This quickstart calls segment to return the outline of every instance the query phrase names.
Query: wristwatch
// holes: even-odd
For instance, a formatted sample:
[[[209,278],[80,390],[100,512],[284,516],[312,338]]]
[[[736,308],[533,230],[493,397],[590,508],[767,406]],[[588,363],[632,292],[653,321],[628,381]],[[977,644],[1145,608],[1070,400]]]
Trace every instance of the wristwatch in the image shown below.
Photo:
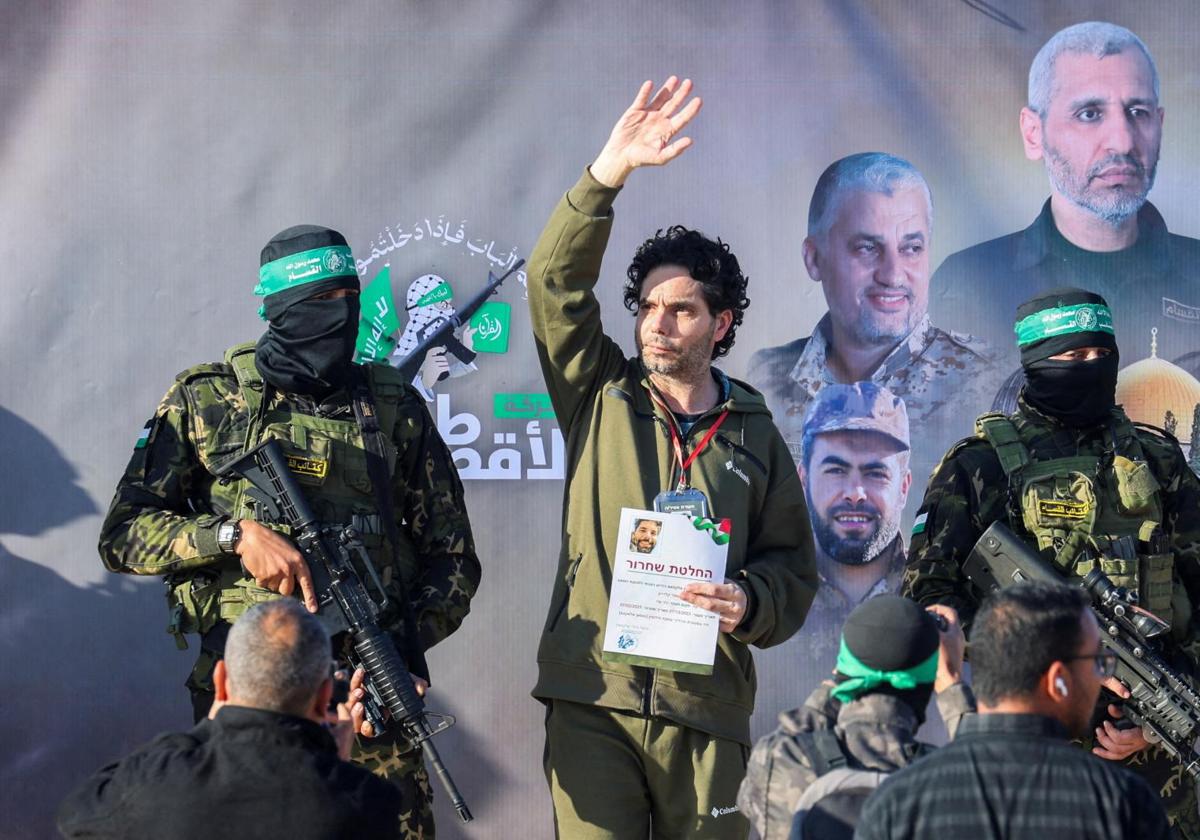
[[[218,527],[216,536],[218,546],[223,552],[230,553],[234,553],[242,535],[242,532],[239,520],[225,520]]]

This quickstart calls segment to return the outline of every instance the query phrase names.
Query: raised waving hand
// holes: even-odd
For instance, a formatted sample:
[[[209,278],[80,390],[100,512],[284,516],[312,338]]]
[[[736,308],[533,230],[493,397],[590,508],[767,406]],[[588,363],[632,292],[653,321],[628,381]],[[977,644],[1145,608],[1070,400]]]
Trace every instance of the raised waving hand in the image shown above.
[[[642,84],[633,102],[616,123],[605,146],[591,167],[592,175],[603,184],[614,187],[622,185],[633,169],[644,166],[661,166],[671,161],[691,145],[691,137],[675,137],[699,112],[703,102],[698,96],[687,100],[693,86],[689,78],[680,82],[676,76],[670,76],[652,99],[653,82],[648,80]]]

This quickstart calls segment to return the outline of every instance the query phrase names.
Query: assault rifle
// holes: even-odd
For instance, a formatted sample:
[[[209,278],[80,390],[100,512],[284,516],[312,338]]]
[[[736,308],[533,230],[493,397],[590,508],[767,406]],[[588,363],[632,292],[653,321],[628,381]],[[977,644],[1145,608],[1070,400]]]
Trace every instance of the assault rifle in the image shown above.
[[[453,725],[453,717],[427,713],[421,698],[416,692],[409,669],[392,639],[379,625],[376,618],[390,603],[382,583],[354,528],[321,525],[291,472],[277,440],[271,439],[220,466],[217,471],[222,480],[245,479],[249,484],[248,495],[254,499],[260,520],[288,525],[312,577],[319,608],[317,615],[331,635],[348,631],[352,644],[351,665],[365,669],[365,716],[379,735],[386,727],[385,711],[400,725],[406,738],[421,747],[423,754],[444,787],[451,802],[464,823],[473,817],[429,738]],[[351,555],[358,557],[378,598],[371,597],[351,562]]]
[[[517,261],[510,270],[498,279],[490,270],[486,285],[451,316],[441,318],[425,327],[417,346],[393,365],[401,372],[405,382],[411,382],[419,371],[428,351],[435,347],[446,345],[453,354],[463,362],[473,361],[475,354],[460,343],[453,335],[453,331],[469,321],[488,298],[493,295],[502,283],[526,263],[523,259]],[[446,378],[447,374],[443,373],[438,379]]]
[[[1127,719],[1142,728],[1147,740],[1161,742],[1194,779],[1200,779],[1200,756],[1193,747],[1200,733],[1200,696],[1164,658],[1153,640],[1169,630],[1168,624],[1137,605],[1138,594],[1117,586],[1098,568],[1090,570],[1079,585],[1089,593],[1100,626],[1102,647],[1116,656],[1116,677],[1130,689],[1131,696],[1123,701]],[[965,575],[986,593],[1021,581],[1034,580],[1062,583],[1065,578],[1001,522],[996,522],[983,533],[963,567]]]

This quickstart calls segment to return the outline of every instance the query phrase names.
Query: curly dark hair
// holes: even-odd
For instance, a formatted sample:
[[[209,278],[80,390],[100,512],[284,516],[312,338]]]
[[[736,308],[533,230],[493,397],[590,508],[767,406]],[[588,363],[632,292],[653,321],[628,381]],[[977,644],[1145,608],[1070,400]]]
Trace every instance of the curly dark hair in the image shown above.
[[[677,225],[659,231],[639,247],[628,269],[623,298],[626,308],[635,314],[638,310],[642,285],[647,275],[661,265],[677,265],[685,268],[690,276],[701,284],[702,294],[712,316],[728,309],[732,314],[732,322],[725,335],[714,347],[711,359],[716,359],[726,354],[734,344],[736,329],[743,321],[744,313],[750,302],[746,294],[748,279],[742,272],[737,258],[720,239],[713,241],[697,231]]]

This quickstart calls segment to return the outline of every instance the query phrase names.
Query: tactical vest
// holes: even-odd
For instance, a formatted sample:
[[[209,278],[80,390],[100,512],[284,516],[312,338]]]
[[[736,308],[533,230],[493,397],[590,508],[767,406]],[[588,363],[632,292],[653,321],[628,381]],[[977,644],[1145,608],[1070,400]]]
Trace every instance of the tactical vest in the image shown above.
[[[267,397],[267,387],[254,363],[254,342],[232,346],[225,354],[225,365],[203,365],[187,370],[178,379],[191,419],[191,438],[202,466],[213,476],[222,463],[272,437],[279,441],[288,464],[322,523],[355,526],[386,587],[404,585],[415,577],[415,553],[409,545],[394,553],[387,539],[369,477],[362,433],[352,412],[335,419],[295,412]],[[258,587],[234,555],[219,563],[167,576],[171,631],[180,647],[185,647],[184,633],[205,634],[220,622],[231,623],[254,604],[280,597],[277,593]],[[367,368],[385,446],[385,460],[389,475],[394,474],[397,452],[392,441],[404,387],[398,378]],[[213,482],[203,503],[236,519],[259,519],[245,481]],[[270,526],[286,534],[286,526]],[[379,617],[385,625],[390,616]],[[402,528],[398,538],[406,540]],[[237,382],[231,381],[230,367]]]
[[[1080,579],[1097,566],[1117,585],[1138,592],[1141,605],[1172,625],[1178,634],[1186,632],[1191,610],[1184,588],[1174,580],[1173,558],[1162,526],[1163,512],[1159,483],[1151,471],[1132,423],[1122,416],[1111,429],[1113,443],[1110,451],[1036,460],[1029,449],[1035,437],[1028,430],[1024,435],[1010,417],[993,411],[976,419],[976,434],[990,443],[1008,480],[1008,511],[1011,524],[1037,545],[1038,550],[1066,576]]]

